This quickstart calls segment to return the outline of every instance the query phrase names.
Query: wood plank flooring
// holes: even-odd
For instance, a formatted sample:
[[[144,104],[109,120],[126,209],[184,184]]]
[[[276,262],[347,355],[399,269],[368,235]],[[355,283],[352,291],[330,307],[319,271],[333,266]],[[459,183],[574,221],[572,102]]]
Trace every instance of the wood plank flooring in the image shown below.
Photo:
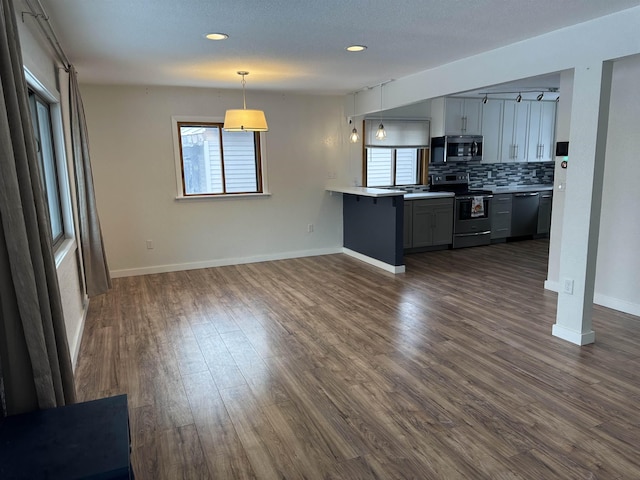
[[[640,479],[640,319],[596,306],[594,316],[596,344],[580,348],[550,336],[556,308],[556,294],[544,290],[548,241],[536,240],[414,255],[406,257],[407,273],[393,276],[342,254],[118,279],[109,293],[91,300],[76,375],[79,399],[86,400],[123,393],[128,393],[133,447],[132,459],[137,479],[576,479]]]

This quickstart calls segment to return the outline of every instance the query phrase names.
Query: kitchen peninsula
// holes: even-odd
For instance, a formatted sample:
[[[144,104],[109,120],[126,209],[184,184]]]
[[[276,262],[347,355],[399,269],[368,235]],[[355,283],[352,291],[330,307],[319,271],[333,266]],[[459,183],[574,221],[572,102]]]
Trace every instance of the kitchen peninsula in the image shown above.
[[[345,253],[366,262],[392,273],[401,273],[405,271],[403,251],[404,221],[404,201],[407,196],[412,199],[441,198],[454,195],[446,192],[424,192],[408,194],[405,191],[381,188],[353,187],[331,187],[326,189],[332,194],[337,193],[343,194],[343,247]]]

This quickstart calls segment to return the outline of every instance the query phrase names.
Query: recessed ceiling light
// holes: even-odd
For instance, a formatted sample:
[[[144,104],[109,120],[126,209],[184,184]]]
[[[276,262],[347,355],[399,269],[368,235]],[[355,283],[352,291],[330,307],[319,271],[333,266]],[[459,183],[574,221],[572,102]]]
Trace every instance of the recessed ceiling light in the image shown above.
[[[229,35],[224,33],[210,33],[205,35],[206,38],[212,40],[224,40],[229,38]]]
[[[367,49],[367,47],[363,45],[352,45],[347,47],[346,46],[346,50],[350,52],[359,52],[363,51]]]

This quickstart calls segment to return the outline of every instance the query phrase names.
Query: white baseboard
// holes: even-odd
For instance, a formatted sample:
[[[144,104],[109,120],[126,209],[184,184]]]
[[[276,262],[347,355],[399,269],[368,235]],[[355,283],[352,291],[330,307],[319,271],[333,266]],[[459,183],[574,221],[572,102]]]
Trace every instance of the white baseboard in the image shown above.
[[[82,317],[79,323],[79,327],[75,333],[73,340],[73,345],[70,345],[71,354],[72,368],[73,372],[75,373],[78,358],[85,324],[86,318],[88,313],[89,305],[88,299],[85,298],[83,309]]]
[[[562,326],[558,324],[554,324],[552,328],[552,335],[579,346],[590,344],[595,342],[595,332],[591,331],[584,333],[574,331]]]
[[[345,254],[353,257],[359,260],[394,274],[405,273],[405,265],[397,266],[392,265],[373,258],[354,251],[347,248],[343,248],[342,251]]]
[[[640,305],[636,304],[623,300],[601,294],[595,293],[594,298],[594,303],[609,308],[636,316],[640,316]]]
[[[198,262],[162,265],[129,269],[113,270],[110,273],[112,278],[126,277],[180,271],[224,266],[263,262],[296,258],[324,255],[342,253],[342,247],[288,252],[249,257],[229,258]]]
[[[595,292],[594,297],[594,303],[598,305],[625,313],[637,316],[640,316],[640,304],[633,303],[628,301],[615,298]],[[544,288],[551,291],[559,292],[560,288],[559,282],[557,282],[546,280],[544,284]]]

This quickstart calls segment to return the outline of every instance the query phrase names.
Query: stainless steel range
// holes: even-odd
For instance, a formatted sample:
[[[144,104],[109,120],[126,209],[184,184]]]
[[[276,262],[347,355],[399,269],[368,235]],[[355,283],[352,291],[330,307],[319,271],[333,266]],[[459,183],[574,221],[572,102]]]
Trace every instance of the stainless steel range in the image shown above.
[[[491,223],[490,219],[492,191],[469,189],[469,174],[464,172],[459,174],[431,175],[431,191],[444,191],[453,192],[455,197],[453,241],[453,248],[459,248],[491,244]]]

